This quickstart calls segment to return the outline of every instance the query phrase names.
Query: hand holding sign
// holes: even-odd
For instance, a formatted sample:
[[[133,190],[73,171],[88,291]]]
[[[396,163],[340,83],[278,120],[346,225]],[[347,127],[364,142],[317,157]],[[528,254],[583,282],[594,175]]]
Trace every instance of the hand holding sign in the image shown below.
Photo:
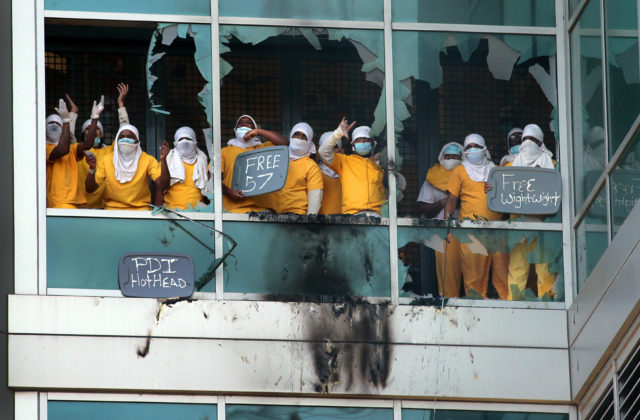
[[[552,169],[521,167],[501,167],[492,169],[485,185],[489,210],[502,213],[546,215],[559,212],[561,201],[561,181],[560,174]]]
[[[234,166],[232,185],[232,189],[228,195],[232,197],[234,192],[239,199],[252,196],[259,195],[279,190],[284,186],[287,176],[289,159],[287,146],[274,146],[257,149],[242,153],[237,156]]]

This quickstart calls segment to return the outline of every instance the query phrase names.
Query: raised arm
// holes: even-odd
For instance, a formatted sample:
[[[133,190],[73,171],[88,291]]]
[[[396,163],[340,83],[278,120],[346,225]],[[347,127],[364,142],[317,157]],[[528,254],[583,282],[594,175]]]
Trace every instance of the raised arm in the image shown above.
[[[170,150],[170,147],[167,141],[163,141],[161,148],[160,165],[161,163],[161,174],[155,181],[155,187],[154,204],[157,206],[162,206],[163,202],[164,192],[168,189],[170,181],[170,176],[168,166],[166,159],[168,154]]]
[[[254,137],[259,136],[264,137],[268,141],[269,141],[275,145],[288,145],[289,143],[288,139],[286,139],[281,135],[275,132],[269,130],[261,129],[253,129],[244,136],[244,140],[247,141]]]
[[[68,93],[66,93],[65,96],[70,106],[70,129],[71,139],[75,141],[75,128],[78,115],[79,108],[77,106],[73,101]]]
[[[77,150],[77,159],[80,160],[84,157],[85,150],[90,150],[93,146],[97,131],[97,124],[99,120],[99,115],[104,109],[104,96],[102,95],[99,103],[93,102],[91,114],[91,123],[89,127],[89,131],[85,137],[85,141],[79,144]]]
[[[53,149],[47,158],[51,161],[54,161],[68,154],[70,149],[70,114],[67,108],[66,104],[63,99],[59,99],[59,106],[55,109],[62,119],[63,123],[61,135],[57,145]]]
[[[86,156],[86,160],[89,167],[89,170],[85,180],[85,189],[88,193],[92,193],[98,189],[98,185],[96,182],[95,177],[97,161],[96,155],[91,152]]]
[[[118,106],[118,111],[119,125],[121,126],[125,124],[129,124],[130,123],[127,111],[125,105],[124,101],[129,91],[129,85],[122,82],[117,85],[118,96],[117,100]]]
[[[324,142],[320,147],[318,153],[324,162],[330,165],[333,163],[334,155],[334,148],[337,143],[343,136],[349,139],[349,132],[356,123],[354,120],[350,125],[345,117],[343,117],[337,129],[332,133],[331,137]]]

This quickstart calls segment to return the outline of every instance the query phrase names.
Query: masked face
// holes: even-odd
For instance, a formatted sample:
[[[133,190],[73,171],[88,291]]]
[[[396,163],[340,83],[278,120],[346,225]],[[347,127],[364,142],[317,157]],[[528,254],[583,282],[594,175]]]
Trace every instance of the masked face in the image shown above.
[[[239,126],[241,127],[238,127],[234,130],[236,139],[240,141],[244,141],[244,136],[252,130],[251,128],[243,126]]]
[[[94,141],[93,147],[97,147],[99,146],[101,142],[101,138],[100,137],[96,137],[95,136]]]
[[[181,158],[187,161],[190,161],[196,158],[197,154],[197,143],[194,141],[184,138],[186,139],[180,139],[175,145],[177,151]]]
[[[304,156],[309,154],[311,147],[311,142],[305,140],[291,137],[290,140],[289,148],[291,156]]]
[[[372,150],[373,144],[369,141],[364,142],[354,143],[354,150],[357,154],[361,156],[365,156],[369,154]]]
[[[62,129],[62,127],[58,124],[54,122],[50,122],[49,124],[48,122],[46,129],[46,133],[47,143],[54,144],[58,143],[59,140],[61,135]]]
[[[450,171],[461,164],[463,162],[459,159],[445,159],[447,158],[443,159],[442,164],[444,168]]]
[[[511,154],[516,155],[514,154],[518,154],[520,149],[521,145],[518,144],[518,145],[511,146],[509,150]]]
[[[483,149],[475,148],[470,148],[464,152],[466,160],[473,164],[478,164],[482,162],[485,157],[485,153]]]
[[[542,152],[540,146],[532,140],[524,140],[520,146],[519,152],[521,156],[522,156],[528,161],[534,161],[540,156]]]
[[[120,138],[118,141],[118,148],[119,152],[123,157],[128,158],[132,157],[136,153],[138,145],[134,139],[128,138]]]

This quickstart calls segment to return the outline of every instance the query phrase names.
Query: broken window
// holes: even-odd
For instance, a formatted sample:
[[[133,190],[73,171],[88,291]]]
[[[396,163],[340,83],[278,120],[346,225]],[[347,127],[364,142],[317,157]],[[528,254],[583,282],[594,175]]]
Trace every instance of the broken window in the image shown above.
[[[60,10],[96,12],[129,13],[142,13],[161,14],[210,16],[210,0],[183,0],[179,2],[172,0],[137,0],[133,2],[125,0],[110,0],[106,2],[91,2],[83,0],[45,0],[45,10]]]
[[[555,26],[555,5],[553,0],[504,0],[500,1],[488,0],[457,0],[444,2],[439,0],[394,0],[392,3],[393,21],[411,22],[447,23],[468,24],[527,26]]]
[[[265,0],[252,0],[240,2],[232,0],[219,0],[219,16],[234,16],[268,18],[326,19],[331,20],[383,21],[383,0],[325,0],[320,8],[317,2],[309,0],[280,0],[276,2]]]

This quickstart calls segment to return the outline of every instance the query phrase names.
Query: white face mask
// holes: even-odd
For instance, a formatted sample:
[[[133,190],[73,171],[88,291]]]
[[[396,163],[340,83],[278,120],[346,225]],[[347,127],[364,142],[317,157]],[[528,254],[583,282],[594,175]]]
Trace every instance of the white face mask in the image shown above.
[[[193,141],[186,139],[182,139],[175,143],[175,146],[181,158],[189,163],[193,163],[197,156],[197,143]]]
[[[242,141],[244,141],[244,136],[251,131],[252,131],[252,129],[248,127],[239,127],[234,130],[235,134],[237,140]]]
[[[444,168],[450,171],[451,170],[458,166],[462,163],[462,161],[458,159],[443,159],[442,163],[441,163]]]
[[[134,156],[137,150],[138,144],[133,144],[129,143],[119,142],[118,145],[118,150],[120,155],[125,158],[130,158]]]
[[[289,151],[291,158],[299,158],[309,155],[312,143],[306,140],[299,139],[295,138],[290,138]]]
[[[540,146],[531,140],[526,139],[528,140],[524,140],[520,146],[519,153],[522,157],[528,161],[534,161],[540,156],[542,152]]]
[[[46,135],[47,143],[52,144],[57,144],[60,138],[62,130],[62,127],[55,123],[48,123],[46,129]]]

